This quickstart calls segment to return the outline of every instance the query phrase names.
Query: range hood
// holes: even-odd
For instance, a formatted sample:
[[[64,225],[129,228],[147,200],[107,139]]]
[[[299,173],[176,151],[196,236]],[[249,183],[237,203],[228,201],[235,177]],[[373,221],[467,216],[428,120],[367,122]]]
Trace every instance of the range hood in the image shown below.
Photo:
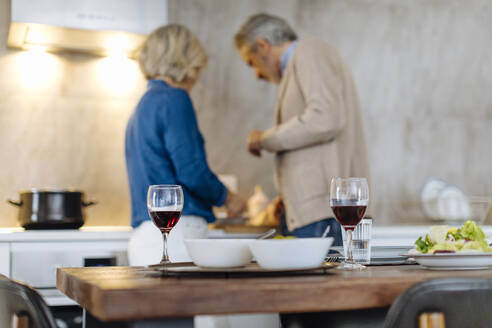
[[[146,35],[156,28],[167,23],[167,0],[19,0],[11,0],[11,21],[8,38],[8,46],[16,48],[26,49],[41,47],[49,51],[60,51],[81,52],[104,56],[114,53],[123,53],[134,58],[139,47],[145,39]]]

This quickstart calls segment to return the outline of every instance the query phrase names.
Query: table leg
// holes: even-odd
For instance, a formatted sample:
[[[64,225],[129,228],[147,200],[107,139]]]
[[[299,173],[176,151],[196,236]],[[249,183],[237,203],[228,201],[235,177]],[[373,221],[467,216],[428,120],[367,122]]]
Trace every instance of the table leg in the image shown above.
[[[87,315],[87,311],[83,308],[83,315],[82,328],[100,328],[104,327],[113,328],[119,327],[117,328],[193,328],[193,318],[187,318],[152,320],[144,320],[129,322],[98,322],[93,324],[95,325],[88,324]],[[93,321],[96,319],[92,317],[89,321]]]

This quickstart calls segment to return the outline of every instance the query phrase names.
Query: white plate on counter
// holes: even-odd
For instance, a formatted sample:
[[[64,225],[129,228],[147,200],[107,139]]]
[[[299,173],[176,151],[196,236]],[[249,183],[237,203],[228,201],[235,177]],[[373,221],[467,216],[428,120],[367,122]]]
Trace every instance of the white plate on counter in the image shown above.
[[[405,254],[405,257],[415,259],[415,261],[426,269],[435,270],[478,270],[489,269],[492,265],[492,253],[487,253],[467,252],[465,253],[453,253],[431,254],[417,254],[413,253],[409,254]]]
[[[436,203],[440,192],[446,188],[447,183],[441,179],[431,178],[425,184],[422,189],[421,194],[422,209],[423,209],[425,215],[429,218],[439,218],[439,213],[435,203]]]

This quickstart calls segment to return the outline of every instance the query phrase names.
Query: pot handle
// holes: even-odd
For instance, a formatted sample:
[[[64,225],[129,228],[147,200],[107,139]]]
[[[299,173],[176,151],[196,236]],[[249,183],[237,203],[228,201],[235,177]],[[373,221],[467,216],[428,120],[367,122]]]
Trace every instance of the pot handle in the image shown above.
[[[90,201],[86,202],[82,201],[81,205],[85,207],[89,207],[90,206],[95,205],[99,202],[95,201]]]
[[[21,202],[17,202],[9,199],[6,201],[12,205],[17,206],[19,207],[22,206],[22,202],[20,201]]]

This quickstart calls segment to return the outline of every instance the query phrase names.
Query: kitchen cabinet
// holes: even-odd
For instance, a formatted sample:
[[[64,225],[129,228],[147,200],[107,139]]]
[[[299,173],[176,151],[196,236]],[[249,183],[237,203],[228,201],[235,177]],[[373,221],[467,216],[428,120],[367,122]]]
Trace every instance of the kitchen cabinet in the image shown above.
[[[2,274],[6,276],[9,276],[10,272],[10,244],[8,243],[0,243],[0,274]]]
[[[127,256],[128,241],[131,234],[131,227],[84,227],[78,230],[32,230],[26,231],[20,228],[0,228],[0,272],[10,278],[24,282],[36,288],[43,297],[49,306],[63,306],[77,304],[56,290],[56,269],[62,267],[76,267],[114,265],[128,265]]]

